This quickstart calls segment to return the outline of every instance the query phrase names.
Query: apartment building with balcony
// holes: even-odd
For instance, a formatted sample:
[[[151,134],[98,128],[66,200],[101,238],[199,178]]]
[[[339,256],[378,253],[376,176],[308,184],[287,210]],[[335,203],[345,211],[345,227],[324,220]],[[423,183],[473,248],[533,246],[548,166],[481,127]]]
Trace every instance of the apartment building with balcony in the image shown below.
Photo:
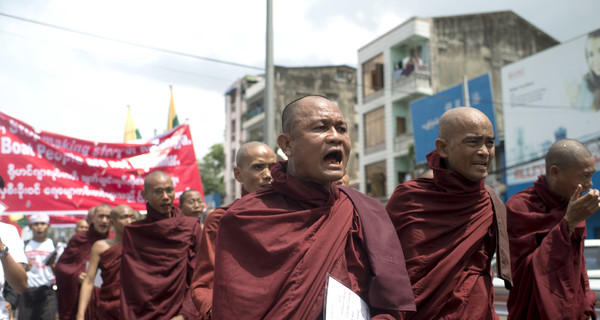
[[[281,112],[288,103],[298,98],[311,94],[323,95],[333,100],[337,103],[347,122],[352,143],[352,150],[347,168],[350,178],[350,184],[358,187],[358,153],[357,118],[354,109],[356,102],[356,69],[345,65],[335,65],[331,66],[299,67],[290,67],[275,66],[274,100],[275,106],[275,138],[281,131]],[[224,200],[226,204],[241,196],[241,185],[234,179],[235,156],[236,150],[246,141],[263,141],[265,126],[264,98],[265,80],[263,75],[257,76],[247,76],[234,82],[225,94],[226,120],[226,138],[224,146],[225,158],[225,166],[224,179],[226,196]]]
[[[413,17],[358,50],[357,91],[358,136],[360,145],[359,160],[360,191],[385,202],[398,184],[420,173],[415,167],[413,132],[410,109],[410,102],[446,89],[461,83],[465,76],[470,79],[489,72],[491,76],[496,121],[495,125],[500,141],[503,133],[500,67],[557,44],[556,40],[511,11],[432,18]],[[501,154],[497,151],[495,167],[500,167]],[[490,178],[498,180],[502,178],[498,175]]]

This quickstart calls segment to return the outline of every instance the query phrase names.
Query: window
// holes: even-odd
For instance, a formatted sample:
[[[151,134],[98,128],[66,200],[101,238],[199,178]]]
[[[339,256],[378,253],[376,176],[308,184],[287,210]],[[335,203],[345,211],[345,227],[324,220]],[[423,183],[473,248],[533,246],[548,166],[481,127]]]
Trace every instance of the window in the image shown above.
[[[366,98],[371,95],[378,92],[382,91],[384,87],[384,76],[383,59],[383,55],[381,54],[376,57],[364,63],[362,67],[363,73],[363,97]]]
[[[385,111],[383,106],[377,109],[367,113],[364,115],[365,133],[365,153],[370,153],[383,150],[385,149]]]
[[[396,136],[399,136],[404,134],[407,132],[406,129],[406,118],[404,117],[396,117]]]
[[[386,196],[386,162],[382,161],[374,164],[369,165],[365,167],[366,171],[367,185],[367,195],[376,198],[381,198]]]

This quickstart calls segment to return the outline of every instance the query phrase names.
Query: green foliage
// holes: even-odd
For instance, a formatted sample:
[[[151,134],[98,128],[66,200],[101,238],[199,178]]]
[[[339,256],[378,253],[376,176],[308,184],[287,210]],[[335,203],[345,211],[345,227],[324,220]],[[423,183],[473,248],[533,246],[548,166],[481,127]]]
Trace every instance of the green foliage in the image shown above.
[[[224,163],[225,161],[223,144],[215,144],[210,147],[210,152],[203,157],[202,161],[199,161],[199,166],[204,192],[205,194],[218,193],[223,197],[225,196],[224,177]]]

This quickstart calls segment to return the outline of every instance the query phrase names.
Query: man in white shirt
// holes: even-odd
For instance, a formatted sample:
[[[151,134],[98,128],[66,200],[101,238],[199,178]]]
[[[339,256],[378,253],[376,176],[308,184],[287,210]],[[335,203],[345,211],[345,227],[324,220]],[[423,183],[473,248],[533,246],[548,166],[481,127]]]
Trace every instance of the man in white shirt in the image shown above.
[[[53,269],[54,261],[48,261],[55,250],[54,242],[47,237],[49,226],[49,216],[44,213],[32,215],[29,219],[29,226],[33,233],[33,239],[25,243],[25,251],[28,261],[27,269],[28,283],[28,290],[20,297],[18,307],[19,313],[18,320],[55,320],[57,312],[57,299],[56,294],[52,287],[54,282],[54,278]]]
[[[5,281],[18,293],[21,294],[25,292],[27,288],[27,275],[24,266],[28,263],[23,248],[23,243],[15,226],[0,222],[0,264],[3,268],[0,268],[0,293],[3,290]],[[0,294],[0,320],[5,320],[10,319],[6,308],[4,297]]]

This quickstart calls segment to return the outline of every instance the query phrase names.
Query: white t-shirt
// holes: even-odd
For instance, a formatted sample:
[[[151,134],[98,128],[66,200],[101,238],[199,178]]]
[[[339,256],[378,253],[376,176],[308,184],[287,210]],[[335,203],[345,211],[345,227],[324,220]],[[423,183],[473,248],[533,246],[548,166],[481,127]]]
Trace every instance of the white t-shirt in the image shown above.
[[[27,272],[28,280],[28,287],[30,288],[39,287],[44,285],[52,287],[54,280],[54,275],[50,266],[45,266],[46,259],[52,254],[55,249],[52,239],[47,239],[43,242],[38,242],[32,239],[25,245],[25,254],[28,260],[31,260],[32,264],[31,270]]]
[[[23,243],[21,239],[15,226],[0,222],[0,238],[5,245],[5,246],[9,248],[9,253],[15,262],[20,263],[27,264],[27,259],[24,252]],[[4,320],[9,319],[8,312],[5,306],[5,301],[4,296],[0,294],[0,320]],[[2,292],[4,287],[5,279],[3,268],[1,266],[1,260],[0,262],[0,293]]]

